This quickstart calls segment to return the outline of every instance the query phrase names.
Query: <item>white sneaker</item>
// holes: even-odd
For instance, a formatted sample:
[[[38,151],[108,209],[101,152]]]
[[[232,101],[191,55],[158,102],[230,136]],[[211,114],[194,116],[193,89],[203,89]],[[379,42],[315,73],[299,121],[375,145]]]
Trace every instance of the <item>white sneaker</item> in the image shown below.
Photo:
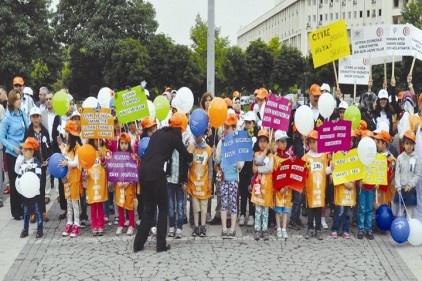
[[[245,223],[245,216],[243,215],[241,215],[239,219],[239,226],[243,226]]]
[[[324,229],[328,229],[328,226],[326,222],[325,217],[322,217],[321,220],[321,224],[323,228]]]
[[[129,220],[126,220],[124,224],[125,227],[128,227],[129,225]]]
[[[136,222],[136,226],[137,224],[138,226],[141,224],[141,220],[138,219]]]
[[[287,233],[286,229],[283,229],[281,230],[282,234],[282,238],[287,239],[289,237]]]
[[[116,231],[116,235],[121,235],[123,231],[123,227],[121,227],[119,226]]]
[[[127,231],[127,235],[129,236],[133,235],[134,231],[134,227],[130,226],[129,226]]]
[[[175,234],[175,238],[178,239],[182,238],[183,233],[181,229],[177,229]]]
[[[174,237],[175,233],[175,231],[174,227],[169,227],[168,233],[167,236],[170,237]]]
[[[254,220],[253,216],[249,215],[251,216],[248,217],[247,226],[254,226]]]
[[[281,228],[277,228],[277,238],[282,238],[282,229]]]
[[[150,231],[152,235],[156,235],[157,231],[157,229],[155,226],[150,228],[152,229]]]

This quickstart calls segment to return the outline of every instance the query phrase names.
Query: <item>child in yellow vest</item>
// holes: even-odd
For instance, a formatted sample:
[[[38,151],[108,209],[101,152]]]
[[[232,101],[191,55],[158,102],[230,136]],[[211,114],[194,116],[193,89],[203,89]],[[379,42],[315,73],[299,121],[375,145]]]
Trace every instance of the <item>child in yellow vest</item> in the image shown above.
[[[88,204],[90,204],[91,224],[92,234],[102,236],[104,231],[104,202],[108,200],[107,180],[105,168],[104,168],[106,161],[105,157],[107,150],[102,140],[95,139],[91,139],[87,142],[95,148],[97,152],[95,164],[91,168],[87,170],[87,185],[86,192]]]
[[[78,150],[82,143],[79,134],[77,123],[74,121],[68,121],[65,126],[65,130],[67,134],[67,144],[61,144],[61,150],[66,160],[61,161],[59,165],[63,167],[68,166],[68,172],[66,177],[62,179],[64,186],[65,197],[67,201],[67,223],[64,231],[61,235],[65,236],[76,237],[79,235],[80,221],[79,217],[80,213],[79,209],[81,178],[81,170],[79,166],[78,154]]]
[[[188,182],[187,191],[191,197],[193,207],[194,223],[194,228],[192,234],[195,238],[197,236],[206,237],[206,227],[205,229],[208,200],[211,196],[213,172],[212,155],[212,149],[206,142],[203,134],[195,138],[195,142],[189,145],[188,151],[193,154],[193,160],[189,169],[188,176]],[[201,212],[201,224],[199,227],[199,212]]]
[[[134,215],[134,199],[136,195],[136,191],[137,183],[123,182],[119,182],[115,184],[115,201],[118,208],[118,221],[119,225],[116,231],[116,235],[122,234],[124,226],[125,220],[125,209],[128,213],[129,219],[129,224],[127,232],[127,235],[132,235],[134,232],[134,226],[135,222]],[[118,151],[126,151],[132,153],[131,142],[130,136],[126,133],[122,133],[119,138]]]
[[[304,239],[308,239],[314,236],[321,241],[323,238],[321,230],[321,215],[322,209],[325,205],[325,197],[326,175],[331,174],[331,170],[328,166],[328,155],[324,153],[317,153],[317,147],[318,131],[312,130],[305,140],[306,143],[309,147],[309,151],[301,158],[308,164],[308,173],[305,184],[306,197],[308,208],[308,229]],[[315,223],[315,232],[314,229],[314,221]]]
[[[254,182],[252,182],[252,197],[251,201],[256,205],[255,214],[255,232],[254,236],[255,240],[259,240],[262,234],[264,240],[269,240],[269,235],[267,230],[268,224],[268,218],[269,208],[273,206],[273,192],[272,175],[274,163],[274,159],[270,149],[269,148],[269,132],[263,129],[258,132],[258,143],[259,151],[255,152],[253,164],[253,172],[256,176]]]

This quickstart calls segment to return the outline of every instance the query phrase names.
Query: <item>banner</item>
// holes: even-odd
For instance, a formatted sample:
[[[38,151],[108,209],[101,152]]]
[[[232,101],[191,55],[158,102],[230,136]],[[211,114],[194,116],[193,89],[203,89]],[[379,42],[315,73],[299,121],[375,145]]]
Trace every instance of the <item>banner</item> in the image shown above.
[[[128,182],[132,183],[134,182],[138,183],[138,169],[137,160],[135,156],[129,152],[119,151],[121,152],[112,152],[111,159],[107,161],[107,174],[109,182]]]
[[[363,182],[363,183],[370,184],[387,185],[387,160],[386,155],[377,153],[373,162],[366,166],[365,167]]]
[[[299,158],[293,159],[295,160],[289,159],[285,160],[281,163],[279,168],[273,172],[273,178],[274,188],[278,190],[286,186],[290,188],[299,192],[302,192],[305,184],[307,170],[305,167],[305,161]]]
[[[333,156],[334,165],[334,170],[332,174],[334,185],[337,185],[362,179],[364,175],[364,166],[358,157],[357,148],[350,150],[346,155],[342,152],[336,152]]]
[[[262,122],[262,126],[272,128],[275,130],[281,130],[287,132],[289,129],[291,112],[292,110],[292,106],[289,99],[282,97],[278,97],[272,93],[268,98],[267,103],[266,101]]]
[[[412,36],[411,35],[412,47],[412,52],[411,54],[417,58],[417,59],[422,60],[422,30],[419,29],[413,26],[411,26],[411,30]]]
[[[356,83],[358,85],[367,85],[369,80],[370,66],[366,59],[353,59],[353,56],[349,56],[339,59],[338,76],[339,83],[344,84],[352,84]]]
[[[328,152],[347,151],[350,149],[351,139],[351,121],[344,120],[323,122],[323,124],[318,127],[318,148],[317,146],[318,153]]]
[[[386,51],[387,55],[393,56],[391,55],[407,56],[411,53],[412,47],[412,36],[411,32],[412,30],[410,25],[404,24],[397,24],[395,25],[390,25],[388,31],[386,38]]]
[[[222,142],[222,158],[223,166],[230,165],[234,164],[240,161],[253,161],[253,147],[252,138],[249,136],[247,131],[240,131],[235,134],[233,133],[224,136],[224,140]]]
[[[339,20],[339,21],[329,24],[310,33],[309,32],[308,38],[313,59],[314,68],[318,67],[336,60],[346,56],[350,55],[350,49],[348,35],[345,20]]]
[[[97,110],[93,108],[82,108],[81,117],[81,139],[114,139],[114,119],[109,108],[101,108]]]
[[[379,56],[385,56],[386,44],[386,29],[389,27],[385,25],[376,25],[372,26],[368,26],[364,28],[356,29],[352,30],[351,38],[352,42],[352,54],[354,58],[373,58]]]
[[[150,115],[147,104],[147,98],[145,94],[144,90],[141,86],[137,86],[130,89],[122,91],[115,93],[114,99],[116,114],[120,124],[123,124],[141,119]]]

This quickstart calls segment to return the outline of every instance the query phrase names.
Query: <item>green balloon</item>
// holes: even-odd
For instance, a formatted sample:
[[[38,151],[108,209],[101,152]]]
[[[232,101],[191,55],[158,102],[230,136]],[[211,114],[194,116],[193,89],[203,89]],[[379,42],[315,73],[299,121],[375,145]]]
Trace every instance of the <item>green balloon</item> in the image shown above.
[[[60,116],[61,116],[66,114],[70,106],[70,102],[68,96],[68,95],[65,91],[61,90],[61,91],[56,92],[53,97],[52,102],[53,108],[56,114]]]
[[[156,117],[159,121],[163,121],[167,117],[170,110],[170,105],[168,100],[165,96],[161,95],[162,96],[157,96],[154,100],[153,104],[154,104],[156,112]]]
[[[354,105],[350,105],[346,110],[344,116],[344,120],[348,120],[352,122],[352,127],[353,129],[357,129],[359,127],[361,119],[361,114],[359,108]]]

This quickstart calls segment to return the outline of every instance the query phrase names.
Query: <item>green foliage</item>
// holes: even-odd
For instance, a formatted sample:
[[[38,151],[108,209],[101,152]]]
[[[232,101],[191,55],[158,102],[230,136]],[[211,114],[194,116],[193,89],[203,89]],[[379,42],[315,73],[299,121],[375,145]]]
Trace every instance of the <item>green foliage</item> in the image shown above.
[[[235,46],[227,48],[225,59],[223,63],[223,74],[228,81],[227,85],[228,87],[227,91],[242,90],[246,85],[249,78],[248,65],[246,54],[242,50],[240,47]]]
[[[287,91],[292,85],[299,84],[302,80],[305,62],[299,50],[289,45],[283,44],[280,50],[274,60],[274,66],[272,74],[272,81],[277,83],[282,91]]]
[[[408,5],[403,5],[402,12],[401,10],[402,15],[401,20],[402,23],[407,23],[412,24],[420,29],[422,29],[422,1],[420,0],[413,0],[408,3]]]
[[[271,76],[273,68],[274,58],[273,54],[270,48],[261,39],[255,40],[257,41],[252,41],[246,50],[246,54],[247,58],[250,79],[246,85],[249,89],[253,89],[262,87],[271,88],[272,84]]]

